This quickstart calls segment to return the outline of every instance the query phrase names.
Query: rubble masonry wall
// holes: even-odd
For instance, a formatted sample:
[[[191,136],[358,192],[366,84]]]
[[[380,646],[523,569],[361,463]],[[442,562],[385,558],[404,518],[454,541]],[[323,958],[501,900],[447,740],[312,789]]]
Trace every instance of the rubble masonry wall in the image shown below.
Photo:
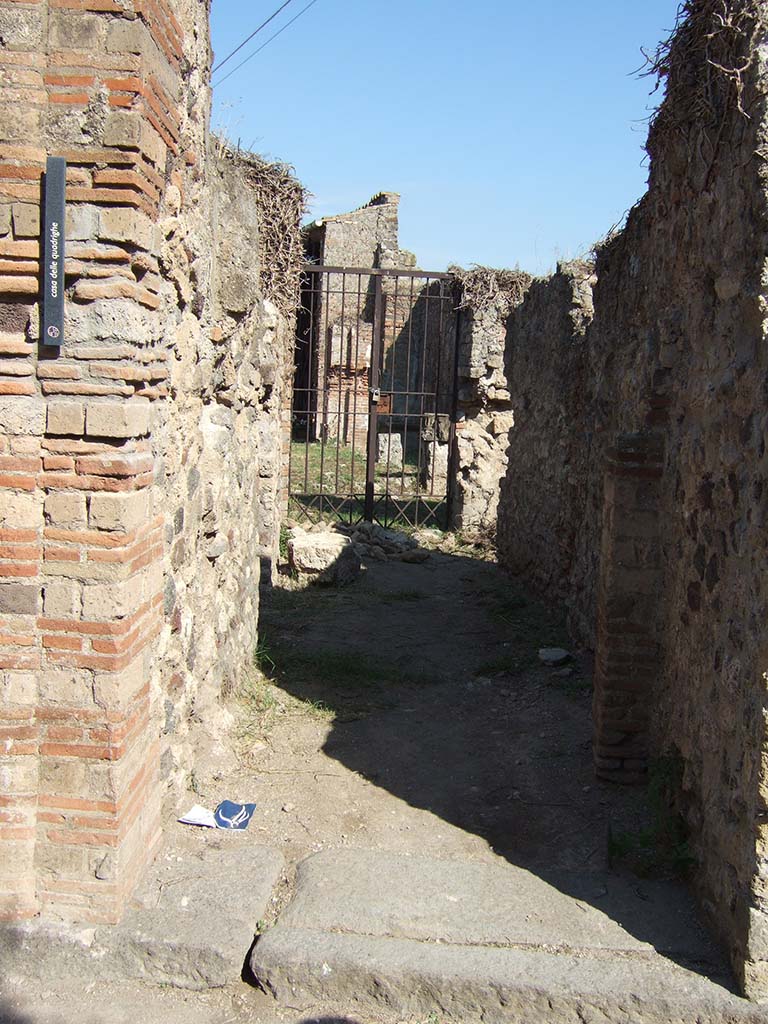
[[[768,760],[766,753],[768,673],[765,521],[768,423],[765,256],[767,245],[765,24],[761,4],[733,5],[742,35],[723,25],[711,4],[697,3],[672,46],[667,97],[650,133],[651,172],[648,193],[630,214],[625,230],[599,248],[594,279],[567,268],[531,287],[506,324],[506,367],[514,424],[508,437],[508,468],[499,493],[498,538],[502,560],[552,598],[566,599],[575,636],[596,650],[595,749],[598,774],[619,781],[639,779],[649,758],[680,766],[680,807],[688,821],[701,905],[729,948],[747,995],[768,997]],[[740,79],[721,70],[746,63]],[[589,323],[589,293],[594,283],[594,319]]]

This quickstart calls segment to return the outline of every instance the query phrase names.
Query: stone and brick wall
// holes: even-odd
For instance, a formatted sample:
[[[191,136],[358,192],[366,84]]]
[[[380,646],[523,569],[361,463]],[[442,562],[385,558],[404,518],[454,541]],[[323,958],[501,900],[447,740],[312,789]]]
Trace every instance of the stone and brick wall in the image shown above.
[[[258,207],[248,190],[247,171],[208,153],[209,51],[207,0],[4,0],[0,5],[0,139],[0,765],[0,918],[45,916],[113,922],[160,840],[161,802],[180,787],[189,758],[189,719],[203,720],[213,695],[236,684],[251,662],[256,629],[259,556],[274,548],[280,451],[279,409],[287,386],[290,325],[260,291],[257,261]],[[66,338],[61,351],[39,343],[40,180],[49,154],[67,159]],[[227,248],[246,245],[251,257],[246,286],[230,287]]]
[[[514,418],[499,513],[499,548],[505,563],[528,576],[546,595],[566,599],[575,636],[596,650],[596,761],[599,774],[631,780],[642,775],[648,757],[672,759],[681,769],[680,809],[688,820],[701,905],[729,948],[747,995],[768,997],[768,781],[766,753],[768,704],[766,557],[763,510],[766,488],[765,252],[768,247],[768,176],[765,165],[768,81],[764,44],[768,34],[764,5],[750,1],[728,6],[738,29],[719,19],[714,4],[692,3],[665,65],[670,70],[667,97],[648,137],[651,167],[648,193],[630,214],[624,230],[598,248],[593,319],[577,331],[552,329],[556,320],[566,324],[558,277],[533,285],[509,321],[507,378]],[[729,67],[745,67],[739,76],[722,72]]]

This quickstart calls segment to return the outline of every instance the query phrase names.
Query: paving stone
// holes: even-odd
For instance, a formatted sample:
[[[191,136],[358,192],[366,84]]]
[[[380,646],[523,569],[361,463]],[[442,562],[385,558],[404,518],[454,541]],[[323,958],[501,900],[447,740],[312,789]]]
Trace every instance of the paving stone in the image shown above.
[[[154,865],[120,924],[113,927],[77,928],[32,922],[0,927],[0,957],[6,970],[23,970],[25,975],[46,978],[56,972],[102,980],[140,979],[189,990],[221,987],[238,981],[255,934],[257,922],[265,917],[270,898],[285,864],[279,851],[254,845],[247,832],[220,834],[200,852],[168,853]]]
[[[673,885],[625,880],[613,875],[564,873],[545,879],[515,866],[438,861],[370,851],[334,850],[315,855],[299,866],[294,898],[274,927],[259,938],[249,962],[257,980],[282,1003],[303,1009],[323,1000],[355,1010],[384,1009],[404,1017],[435,1013],[446,1020],[564,1024],[587,1020],[628,1024],[667,1024],[764,1021],[764,1012],[733,995],[719,952],[700,927],[685,896]]]

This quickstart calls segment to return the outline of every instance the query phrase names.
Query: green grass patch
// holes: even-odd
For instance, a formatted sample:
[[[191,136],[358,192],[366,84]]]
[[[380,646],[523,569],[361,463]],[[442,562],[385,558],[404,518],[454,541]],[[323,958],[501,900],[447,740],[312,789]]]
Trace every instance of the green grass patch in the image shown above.
[[[678,808],[682,779],[682,760],[675,755],[654,760],[650,765],[647,798],[651,823],[639,830],[609,832],[608,851],[610,863],[623,865],[641,877],[659,879],[686,879],[697,863],[689,844],[687,825]]]

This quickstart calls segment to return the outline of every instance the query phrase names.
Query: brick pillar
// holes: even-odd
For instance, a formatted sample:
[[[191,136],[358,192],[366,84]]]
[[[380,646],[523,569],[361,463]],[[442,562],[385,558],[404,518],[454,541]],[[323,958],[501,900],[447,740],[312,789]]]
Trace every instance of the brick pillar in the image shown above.
[[[159,630],[162,599],[162,518],[154,516],[151,501],[154,459],[148,448],[149,402],[139,398],[124,401],[50,402],[48,412],[41,483],[45,491],[43,563],[41,568],[43,607],[37,623],[43,651],[37,714],[39,741],[39,786],[35,862],[41,910],[82,920],[116,920],[137,876],[156,849],[159,838],[158,738],[151,720],[149,687],[151,642]]]
[[[39,907],[34,869],[36,814],[39,779],[37,711],[41,645],[35,622],[40,608],[40,570],[43,524],[43,497],[35,487],[41,464],[41,446],[46,411],[32,384],[33,348],[19,328],[28,316],[25,307],[6,302],[0,306],[0,349],[6,371],[0,382],[0,582],[0,916],[9,920],[31,916]],[[18,372],[14,379],[9,370]]]
[[[165,308],[176,309],[176,290],[159,264],[164,239],[158,229],[164,198],[173,192],[171,215],[179,210],[180,113],[185,107],[181,29],[167,0],[0,0],[0,24],[4,45],[0,58],[0,188],[0,848],[0,917],[14,919],[37,913],[94,922],[117,920],[137,876],[155,854],[159,835],[158,723],[150,687],[152,643],[162,625],[163,516],[153,505],[152,485],[159,471],[151,446],[152,405],[166,398],[167,356]],[[38,344],[41,173],[49,154],[67,159],[66,341],[60,352]]]
[[[658,626],[658,609],[662,585],[661,556],[659,538],[659,495],[663,464],[663,440],[656,434],[622,434],[608,454],[605,482],[600,570],[597,600],[597,634],[594,703],[594,756],[597,776],[624,784],[644,781],[648,757],[648,713],[661,660]]]

